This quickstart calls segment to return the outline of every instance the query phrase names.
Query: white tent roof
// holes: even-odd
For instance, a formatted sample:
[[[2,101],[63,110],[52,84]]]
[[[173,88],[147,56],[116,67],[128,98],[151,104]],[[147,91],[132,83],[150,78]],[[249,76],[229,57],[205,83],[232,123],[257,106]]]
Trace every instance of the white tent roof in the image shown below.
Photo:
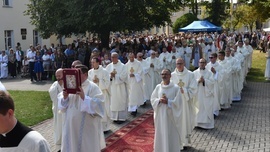
[[[268,28],[264,28],[263,31],[268,32],[270,32],[270,27]]]

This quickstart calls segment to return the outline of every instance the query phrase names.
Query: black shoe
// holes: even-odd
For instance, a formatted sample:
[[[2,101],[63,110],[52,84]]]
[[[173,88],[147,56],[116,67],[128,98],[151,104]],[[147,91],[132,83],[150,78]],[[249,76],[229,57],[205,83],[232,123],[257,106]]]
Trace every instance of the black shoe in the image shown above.
[[[145,100],[144,104],[140,105],[143,107],[145,107],[147,104]]]
[[[108,129],[107,131],[103,131],[104,134],[106,134],[110,131]]]
[[[137,110],[133,112],[131,112],[131,115],[136,116],[137,112]]]

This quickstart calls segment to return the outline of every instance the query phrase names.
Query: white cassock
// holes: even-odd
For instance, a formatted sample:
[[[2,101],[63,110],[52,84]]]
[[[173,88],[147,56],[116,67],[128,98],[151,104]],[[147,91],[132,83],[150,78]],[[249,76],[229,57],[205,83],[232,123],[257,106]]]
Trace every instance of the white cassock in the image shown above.
[[[181,92],[182,104],[182,109],[181,120],[180,120],[182,125],[179,132],[181,132],[181,138],[183,145],[184,146],[188,146],[186,145],[190,144],[190,139],[191,133],[196,123],[196,115],[198,111],[194,102],[193,103],[193,98],[196,94],[197,88],[197,84],[194,77],[194,74],[186,68],[184,68],[183,72],[179,72],[176,68],[175,70],[172,74],[171,81],[177,85],[178,85],[179,81],[181,81],[184,83],[182,87],[184,91],[183,95]]]
[[[205,52],[204,54],[206,46],[205,43],[199,43],[202,49],[203,58],[202,56],[202,58],[206,59],[205,55]],[[206,60],[206,61],[207,61],[208,60]]]
[[[155,129],[154,148],[154,152],[180,152],[181,149],[183,149],[179,129],[182,125],[180,120],[181,118],[182,103],[181,98],[180,90],[178,86],[171,82],[170,83],[169,85],[165,85],[162,83],[157,85],[151,96],[151,103],[154,110],[154,121]],[[168,99],[168,104],[164,104],[159,102],[160,99],[163,95],[164,93]]]
[[[192,49],[190,47],[186,46],[187,47],[182,47],[183,52],[182,50],[182,52],[185,54],[183,54],[184,58],[183,58],[185,62],[185,67],[188,69],[190,69],[190,63],[192,55]]]
[[[184,49],[183,51],[182,47],[175,47],[177,56],[180,57],[184,59]]]
[[[7,78],[8,76],[8,56],[6,55],[3,56],[1,53],[0,57],[1,69],[1,74],[0,78]]]
[[[228,56],[230,57],[225,57],[225,60],[228,60],[231,64],[231,78],[229,80],[231,84],[232,87],[231,88],[230,94],[231,100],[232,102],[234,99],[234,95],[237,91],[238,90],[237,87],[237,81],[240,81],[240,78],[238,74],[241,69],[241,65],[239,63],[235,58],[236,57]]]
[[[217,117],[219,114],[220,106],[221,94],[223,90],[222,90],[224,87],[223,79],[223,75],[222,66],[217,62],[216,61],[213,65],[210,61],[206,66],[206,69],[210,71],[211,71],[212,66],[216,71],[215,75],[213,72],[214,84],[214,97],[213,114],[215,114]]]
[[[99,82],[97,84],[99,88],[100,88],[102,92],[104,97],[105,109],[104,118],[103,116],[102,121],[103,131],[107,131],[111,129],[109,128],[110,124],[110,112],[111,114],[110,106],[111,102],[110,101],[110,94],[109,90],[110,84],[110,77],[108,71],[107,71],[100,65],[98,69],[90,69],[88,72],[88,80],[92,81],[92,83],[94,79],[97,78],[99,79]]]
[[[65,118],[64,123],[62,135],[62,144],[61,151],[68,152],[99,152],[106,147],[105,142],[104,133],[103,133],[101,120],[105,113],[104,98],[102,92],[97,85],[92,82],[86,79],[82,84],[85,96],[83,101],[78,94],[69,94],[66,100],[63,99],[63,95],[61,92],[58,96],[58,108],[65,114]]]
[[[125,83],[127,78],[127,72],[124,64],[122,63],[118,60],[119,61],[115,64],[111,63],[108,65],[107,64],[106,70],[110,73],[114,71],[114,70],[117,72],[115,76],[116,77],[111,80],[110,87],[111,103],[110,107],[111,111],[111,118],[112,120],[116,120],[125,121],[127,118],[127,111],[128,97],[127,88]]]
[[[126,64],[127,77],[127,85],[129,98],[128,111],[137,111],[135,110],[139,107],[137,106],[144,104],[143,87],[143,82],[142,78],[143,72],[143,68],[141,64],[138,60],[137,61],[135,58],[133,62],[128,61]],[[130,77],[130,74],[134,74],[135,75],[134,77]]]
[[[245,77],[247,76],[248,70],[248,60],[249,56],[248,58],[249,53],[247,49],[245,49],[247,48],[243,46],[241,47],[238,46],[237,48],[237,52],[242,54],[244,58],[242,65],[243,63],[243,67],[242,71],[244,79],[243,77],[243,83],[245,83]]]
[[[241,99],[241,94],[243,87],[243,83],[244,79],[242,71],[243,66],[243,62],[244,58],[242,54],[237,52],[235,52],[234,57],[231,57],[234,59],[233,70],[233,75],[232,73],[233,77],[233,101],[240,101]]]
[[[232,63],[228,60],[223,59],[225,60],[221,61],[219,59],[218,63],[222,66],[223,72],[223,82],[224,86],[221,91],[220,105],[222,109],[227,109],[231,107],[230,105],[232,102],[232,96],[231,92],[232,88],[232,80],[231,82],[232,76]]]
[[[210,62],[209,58],[211,54],[216,52],[216,48],[214,44],[210,45],[209,44],[207,45],[206,46],[204,50],[205,58],[207,61],[207,63]]]
[[[208,70],[206,69],[202,70],[199,68],[193,72],[197,83],[202,76],[205,80],[204,83],[198,83],[198,87],[196,97],[195,95],[194,100],[199,110],[197,114],[196,121],[197,122],[196,126],[206,129],[210,129],[214,128],[214,117],[213,113],[214,95],[214,81],[212,73]]]
[[[252,65],[252,61],[253,49],[251,45],[248,45],[244,44],[244,46],[248,52],[247,61],[248,65],[248,69],[250,69]]]
[[[159,59],[162,64],[162,69],[169,69],[170,71],[171,67],[171,63],[172,57],[170,53],[169,52],[163,53],[165,52],[162,52],[159,57]]]
[[[171,71],[175,70],[176,66],[176,59],[180,57],[181,57],[179,53],[175,52],[171,52],[172,59],[171,62],[171,70],[170,68]],[[174,58],[173,59],[173,57],[174,57]]]
[[[138,62],[142,63],[141,64],[143,69],[143,76],[142,74],[143,82],[143,87],[144,101],[150,100],[151,96],[153,90],[151,89],[152,87],[152,78],[149,72],[150,72],[150,63],[145,60],[143,60]]]
[[[267,49],[267,55],[265,56],[266,58],[266,64],[264,77],[266,77],[266,80],[270,79],[270,49]]]
[[[145,60],[150,64],[153,64],[154,66],[155,67],[150,67],[149,72],[149,73],[151,77],[151,87],[150,92],[153,93],[151,92],[155,89],[156,85],[157,85],[162,82],[160,74],[162,70],[162,64],[159,60],[158,58],[152,58],[150,57]]]
[[[60,112],[58,108],[58,94],[62,92],[63,91],[63,87],[59,85],[58,81],[55,81],[49,89],[49,94],[51,99],[53,103],[52,103],[53,121],[54,140],[54,143],[57,145],[61,145],[62,136],[63,120],[63,116]]]

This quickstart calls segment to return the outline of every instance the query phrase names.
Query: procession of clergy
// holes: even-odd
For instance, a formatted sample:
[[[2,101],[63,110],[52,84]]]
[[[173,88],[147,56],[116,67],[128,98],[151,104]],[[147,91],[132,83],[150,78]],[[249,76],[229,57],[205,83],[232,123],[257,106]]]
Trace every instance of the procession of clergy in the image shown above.
[[[62,145],[61,151],[99,151],[105,147],[105,141],[103,132],[110,130],[110,123],[112,119],[114,123],[119,124],[126,121],[129,113],[134,116],[136,116],[138,108],[150,102],[154,110],[155,137],[154,144],[154,152],[174,152],[182,150],[185,146],[189,146],[191,141],[190,139],[192,131],[195,127],[206,129],[210,129],[214,128],[214,116],[218,116],[221,109],[228,109],[232,106],[232,101],[241,101],[241,92],[245,83],[245,78],[251,66],[251,61],[253,49],[249,44],[248,39],[234,43],[228,43],[225,50],[219,50],[209,47],[206,51],[202,50],[202,45],[197,38],[192,48],[188,46],[186,40],[182,38],[182,46],[174,46],[170,54],[165,47],[157,58],[157,52],[152,50],[148,52],[150,56],[143,60],[144,53],[129,53],[129,60],[125,65],[118,60],[118,53],[114,51],[111,55],[111,63],[104,68],[100,64],[99,58],[91,58],[92,69],[86,72],[85,67],[78,61],[73,62],[72,67],[80,68],[85,78],[82,81],[82,93],[74,94],[66,94],[62,87],[62,69],[56,70],[56,75],[57,81],[51,87],[49,91],[51,98],[54,102],[54,140],[57,145]],[[191,63],[195,69],[193,72],[189,71]]]

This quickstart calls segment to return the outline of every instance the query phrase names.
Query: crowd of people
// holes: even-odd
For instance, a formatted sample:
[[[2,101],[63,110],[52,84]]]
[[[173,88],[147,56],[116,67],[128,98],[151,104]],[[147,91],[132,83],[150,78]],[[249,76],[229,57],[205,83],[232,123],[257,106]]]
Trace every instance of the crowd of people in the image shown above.
[[[140,107],[150,103],[154,109],[155,137],[154,149],[156,152],[175,151],[180,151],[191,143],[190,137],[192,132],[195,127],[206,129],[214,129],[214,117],[218,116],[221,109],[228,109],[233,105],[233,101],[241,101],[241,92],[246,82],[245,78],[251,67],[253,49],[248,38],[240,37],[236,38],[228,36],[224,33],[201,33],[199,34],[191,34],[175,35],[174,37],[150,36],[145,36],[133,39],[133,43],[127,36],[125,39],[115,37],[110,44],[111,50],[102,49],[100,52],[98,44],[93,48],[89,61],[90,71],[82,57],[76,61],[76,51],[72,51],[72,45],[64,52],[70,61],[65,62],[71,67],[79,69],[82,73],[82,87],[77,94],[68,94],[63,87],[63,69],[59,68],[56,73],[57,80],[49,90],[53,102],[54,100],[54,133],[55,144],[60,145],[62,150],[71,149],[71,152],[94,147],[99,150],[105,147],[105,140],[102,132],[106,133],[110,128],[110,122],[120,124],[126,121],[129,113],[135,117]],[[95,141],[91,147],[89,143],[85,143],[84,140]],[[96,122],[90,127],[88,122]],[[92,131],[98,133],[90,135]],[[134,44],[138,39],[138,45]],[[86,133],[88,128],[90,134]],[[86,112],[91,115],[85,115]],[[92,89],[88,89],[90,85]]]
[[[233,101],[241,101],[241,92],[246,82],[245,78],[251,67],[253,49],[257,47],[250,44],[254,41],[249,41],[249,34],[206,33],[184,33],[173,35],[140,35],[126,36],[118,35],[111,38],[110,49],[101,48],[99,42],[95,40],[89,42],[78,39],[65,48],[61,46],[56,48],[52,45],[49,49],[32,46],[27,50],[25,58],[28,62],[31,81],[41,81],[45,69],[51,69],[56,70],[55,74],[56,80],[48,91],[53,102],[54,126],[54,143],[59,146],[58,150],[75,152],[80,151],[100,151],[106,146],[104,134],[110,130],[110,122],[120,124],[126,121],[129,113],[133,116],[137,116],[138,108],[150,103],[154,110],[155,135],[154,152],[162,152],[179,151],[191,144],[190,136],[194,128],[213,129],[215,125],[214,118],[218,116],[221,109],[228,109],[233,105]],[[63,68],[75,68],[81,71],[81,76],[82,85],[76,94],[69,94],[63,84]],[[4,61],[6,51],[2,51],[1,62],[1,77],[4,63],[14,62],[8,59]],[[15,74],[10,72],[11,76]]]

